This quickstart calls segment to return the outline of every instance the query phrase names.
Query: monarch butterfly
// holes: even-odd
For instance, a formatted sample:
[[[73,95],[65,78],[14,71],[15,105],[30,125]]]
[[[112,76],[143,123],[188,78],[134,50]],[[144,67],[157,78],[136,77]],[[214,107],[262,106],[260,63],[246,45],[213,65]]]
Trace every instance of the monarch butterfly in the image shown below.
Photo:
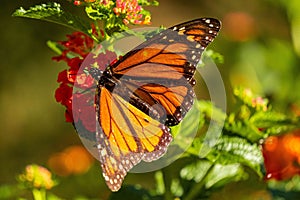
[[[98,124],[96,129],[97,147],[104,178],[108,187],[113,191],[119,191],[124,178],[129,170],[143,160],[149,162],[159,159],[165,152],[172,139],[168,126],[173,126],[179,123],[190,109],[193,104],[193,100],[195,95],[193,88],[195,81],[193,77],[202,53],[207,46],[216,36],[219,31],[221,24],[217,19],[209,18],[200,18],[174,26],[155,35],[126,54],[116,62],[107,67],[103,72],[92,68],[89,73],[98,78],[98,82],[95,100],[96,108],[96,119]]]

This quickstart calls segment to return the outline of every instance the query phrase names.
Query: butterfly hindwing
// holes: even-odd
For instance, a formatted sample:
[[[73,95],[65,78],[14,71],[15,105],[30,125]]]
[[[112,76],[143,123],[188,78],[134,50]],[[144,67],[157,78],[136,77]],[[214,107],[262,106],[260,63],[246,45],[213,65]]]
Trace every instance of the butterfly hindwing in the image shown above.
[[[147,107],[139,106],[139,102],[134,101],[130,102],[137,107],[145,113],[153,117],[168,126],[170,126],[178,124],[189,110],[193,104],[194,99],[195,95],[191,85],[184,79],[178,80],[176,85],[171,85],[167,82],[162,82],[156,81],[156,83],[144,83],[131,80],[132,81],[122,81],[122,85],[123,85],[120,89],[125,87],[129,89],[136,98],[141,98],[145,105],[147,101]],[[159,114],[157,115],[153,114],[153,111],[148,108],[150,107]]]
[[[153,119],[132,105],[117,94],[116,93],[112,93],[103,87],[98,87],[99,93],[96,102],[100,101],[99,107],[97,109],[99,125],[97,132],[98,144],[98,149],[100,156],[100,160],[104,178],[108,186],[112,191],[116,191],[120,188],[124,178],[128,171],[142,160],[149,162],[157,159],[163,155],[172,139],[168,127]]]

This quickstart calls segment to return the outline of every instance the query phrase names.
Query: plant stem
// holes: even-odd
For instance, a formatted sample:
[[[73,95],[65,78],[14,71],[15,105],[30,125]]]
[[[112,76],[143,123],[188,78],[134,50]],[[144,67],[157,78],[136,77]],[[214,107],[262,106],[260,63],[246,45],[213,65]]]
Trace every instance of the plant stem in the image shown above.
[[[191,200],[196,199],[197,195],[202,191],[204,186],[205,186],[205,182],[206,178],[213,168],[215,166],[212,164],[203,177],[200,182],[199,182],[194,185],[183,199],[184,200]]]
[[[34,199],[35,200],[46,200],[46,190],[44,189],[38,189],[34,188],[32,191]]]
[[[163,176],[163,180],[165,189],[164,198],[166,200],[171,200],[174,198],[172,198],[173,196],[170,189],[171,187],[171,179],[170,175],[167,170],[169,168],[165,168],[163,169],[162,170]]]

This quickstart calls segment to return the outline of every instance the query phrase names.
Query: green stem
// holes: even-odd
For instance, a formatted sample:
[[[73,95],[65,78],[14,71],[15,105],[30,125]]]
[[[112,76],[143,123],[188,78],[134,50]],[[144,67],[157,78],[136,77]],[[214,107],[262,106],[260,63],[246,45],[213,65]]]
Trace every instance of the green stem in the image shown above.
[[[100,42],[98,38],[92,34],[88,35],[97,43],[99,43]]]
[[[162,170],[165,190],[164,197],[165,200],[172,200],[173,198],[173,197],[172,193],[170,189],[171,189],[171,177],[168,171],[168,168],[166,168],[162,169]]]
[[[103,41],[103,35],[102,37],[101,32],[98,24],[95,20],[94,23],[93,23],[96,30],[99,38],[96,37],[92,32],[93,31],[91,28],[90,32],[91,32],[89,35],[96,43],[99,43]]]
[[[34,199],[35,200],[46,200],[46,190],[44,189],[38,189],[34,188],[32,191]]]
[[[212,164],[203,177],[202,180],[194,185],[183,199],[184,200],[191,200],[196,199],[197,195],[203,190],[203,188],[205,185],[206,178],[213,168],[214,166],[214,164]]]

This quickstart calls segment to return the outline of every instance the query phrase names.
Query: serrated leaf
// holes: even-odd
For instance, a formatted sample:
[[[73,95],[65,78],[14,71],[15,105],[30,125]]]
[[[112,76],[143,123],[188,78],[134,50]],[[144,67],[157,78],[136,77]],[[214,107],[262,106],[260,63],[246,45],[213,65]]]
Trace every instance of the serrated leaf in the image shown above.
[[[199,188],[196,186],[204,184],[206,188],[206,189],[210,189],[212,187],[219,187],[223,186],[228,183],[233,181],[237,181],[248,178],[247,177],[247,175],[239,163],[229,164],[228,165],[214,164],[212,162],[205,160],[200,160],[196,162],[186,166],[180,172],[181,178],[188,180],[192,180],[196,182],[195,188],[192,189]]]
[[[267,127],[272,126],[275,124],[281,123],[282,124],[291,123],[291,122],[284,114],[272,111],[267,111],[269,112],[257,112],[250,118],[250,122],[254,123],[258,127]]]
[[[236,115],[232,113],[227,119],[224,126],[225,129],[227,134],[229,135],[234,134],[234,135],[238,135],[254,143],[254,142],[258,142],[260,139],[264,138],[265,134],[263,132],[259,131],[258,127],[251,123],[247,120],[241,120],[237,118],[236,119]]]
[[[190,164],[181,169],[180,174],[181,178],[188,180],[193,180],[197,183],[199,183],[205,176],[208,171],[211,167],[212,166],[212,162],[205,160],[200,160],[195,163]]]
[[[236,182],[241,180],[245,180],[247,178],[247,174],[244,171],[240,164],[236,163],[235,164],[225,165],[218,164],[214,165],[214,167],[207,176],[206,179],[207,180],[205,185],[207,189],[210,188],[215,187],[213,188],[220,187],[221,187],[228,183],[233,182],[233,181]]]
[[[251,168],[252,169],[262,178],[261,165],[263,163],[263,159],[262,154],[260,148],[257,144],[253,144],[249,143],[246,139],[235,137],[222,136],[218,142],[215,146],[213,151],[208,155],[208,159],[213,161],[224,165],[229,164],[240,163]]]
[[[90,23],[84,20],[78,16],[72,14],[68,12],[63,11],[59,3],[53,2],[52,2],[45,4],[37,5],[26,10],[22,7],[16,10],[12,15],[12,16],[29,18],[42,20],[55,23],[60,24],[75,30],[83,32],[89,35],[91,35],[91,28]]]
[[[266,112],[258,112],[253,115],[250,119],[249,121],[257,127],[264,130],[265,133],[269,135],[275,135],[283,133],[293,129],[297,127],[297,121],[288,117],[284,114],[272,111],[268,111]]]

